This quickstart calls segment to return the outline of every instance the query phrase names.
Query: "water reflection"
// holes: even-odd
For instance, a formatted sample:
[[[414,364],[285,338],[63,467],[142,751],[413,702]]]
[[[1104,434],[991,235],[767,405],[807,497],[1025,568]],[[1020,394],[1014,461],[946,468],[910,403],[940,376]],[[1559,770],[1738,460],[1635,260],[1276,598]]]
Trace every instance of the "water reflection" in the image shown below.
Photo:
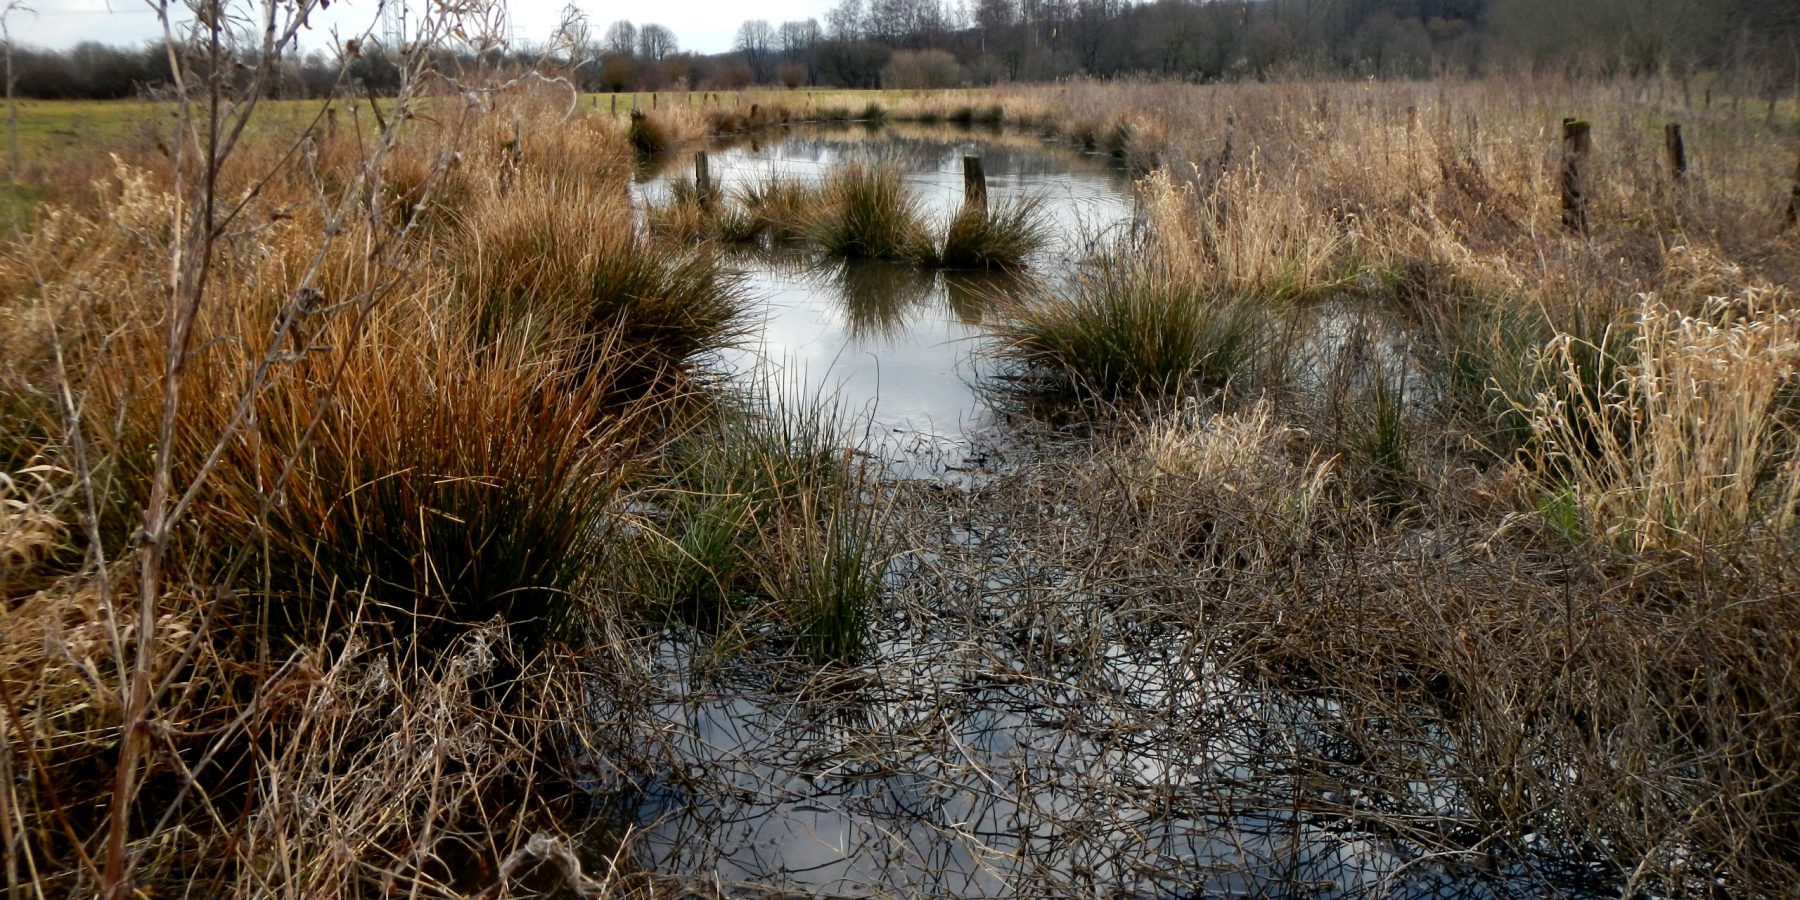
[[[937,293],[937,274],[910,264],[882,261],[845,261],[826,265],[819,274],[823,289],[831,293],[843,307],[849,339],[863,345],[905,336],[909,318],[928,311]]]
[[[751,345],[720,357],[727,371],[742,373],[773,366],[787,377],[772,380],[796,396],[829,396],[869,417],[876,449],[907,468],[959,461],[957,446],[993,422],[973,384],[987,375],[977,351],[996,305],[1030,286],[1028,280],[990,273],[924,271],[902,263],[825,261],[799,248],[764,248],[732,258],[745,270],[748,289],[763,302],[761,327]],[[1067,270],[1086,237],[1131,220],[1134,212],[1127,175],[1107,162],[1074,154],[1029,136],[947,126],[867,128],[852,126],[799,128],[712,145],[708,166],[721,194],[776,180],[814,183],[850,160],[888,160],[900,166],[928,219],[941,229],[962,204],[962,157],[981,155],[994,203],[1016,196],[1040,196],[1051,235],[1050,245],[1031,262],[1032,279],[1054,279]],[[682,154],[654,161],[634,189],[641,203],[663,202],[673,179],[690,175],[691,156]]]

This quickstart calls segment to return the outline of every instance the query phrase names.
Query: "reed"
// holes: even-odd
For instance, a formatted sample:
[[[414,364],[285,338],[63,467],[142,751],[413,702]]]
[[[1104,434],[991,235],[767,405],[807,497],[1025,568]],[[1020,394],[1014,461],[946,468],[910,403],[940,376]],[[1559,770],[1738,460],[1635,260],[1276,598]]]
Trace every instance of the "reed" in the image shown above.
[[[1562,390],[1540,392],[1526,407],[1548,493],[1565,492],[1581,516],[1579,531],[1631,554],[1672,550],[1715,551],[1763,538],[1791,536],[1800,505],[1800,470],[1793,401],[1795,371],[1800,371],[1800,330],[1781,291],[1765,287],[1710,300],[1692,316],[1649,296],[1642,300],[1626,348],[1592,344],[1571,333],[1553,339],[1540,362]]]
[[[745,183],[737,192],[736,201],[767,234],[780,241],[794,241],[804,239],[812,228],[823,202],[820,188],[796,179],[776,178],[760,182]]]

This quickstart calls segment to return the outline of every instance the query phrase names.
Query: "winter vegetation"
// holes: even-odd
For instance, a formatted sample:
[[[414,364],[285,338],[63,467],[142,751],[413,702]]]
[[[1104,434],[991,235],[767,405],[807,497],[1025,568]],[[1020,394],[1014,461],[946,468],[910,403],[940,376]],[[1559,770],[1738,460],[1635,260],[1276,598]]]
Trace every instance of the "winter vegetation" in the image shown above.
[[[819,22],[744,23],[734,53],[698,57],[661,26],[567,19],[543,46],[509,45],[492,5],[433,5],[408,47],[294,55],[311,0],[249,9],[276,25],[246,37],[215,16],[149,50],[9,48],[17,96],[0,273],[0,853],[11,896],[700,896],[788,894],[1786,896],[1800,891],[1800,124],[1797,14],[1781,3],[1303,0],[939,4],[846,0]],[[765,304],[745,273],[771,259],[841,285],[872,272],[921,294],[940,288],[969,328],[990,423],[955,466],[921,474],[872,447],[856,410],[831,395],[793,402],[769,371],[728,373],[720,359],[755,344]],[[1085,234],[998,180],[940,218],[904,164],[878,155],[708,182],[688,154],[819,128],[881,146],[898,125],[1109,164],[1133,201],[1130,221]],[[726,811],[747,796],[823,822],[877,805],[906,828],[879,832],[853,883],[808,887],[780,853],[767,879],[668,863],[668,819],[720,825],[673,840],[760,842]],[[762,716],[793,730],[755,750],[731,742]],[[708,703],[728,712],[693,745],[674,739]],[[621,106],[596,92],[680,88]]]

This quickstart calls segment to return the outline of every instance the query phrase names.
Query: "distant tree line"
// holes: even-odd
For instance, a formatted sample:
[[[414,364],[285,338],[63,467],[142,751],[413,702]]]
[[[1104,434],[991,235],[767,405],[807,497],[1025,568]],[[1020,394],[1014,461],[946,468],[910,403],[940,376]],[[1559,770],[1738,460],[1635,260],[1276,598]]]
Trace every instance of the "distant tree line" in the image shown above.
[[[753,85],[921,88],[1067,77],[1143,75],[1198,81],[1305,75],[1409,77],[1525,70],[1590,75],[1719,73],[1739,91],[1773,96],[1800,88],[1800,3],[1793,0],[1114,0],[840,0],[823,21],[744,21],[728,53],[707,55],[681,51],[676,35],[665,26],[619,21],[552,62],[585,90],[730,89]],[[49,98],[116,98],[139,94],[167,81],[167,58],[161,45],[122,49],[86,42],[63,52],[14,48],[15,90],[22,96]],[[398,70],[377,46],[352,55],[315,53],[290,59],[269,90],[287,96],[317,96],[339,85],[341,62],[357,88],[386,93],[398,86]],[[543,64],[544,55],[526,46],[482,61],[524,66]],[[441,64],[452,68],[476,61],[446,54]]]

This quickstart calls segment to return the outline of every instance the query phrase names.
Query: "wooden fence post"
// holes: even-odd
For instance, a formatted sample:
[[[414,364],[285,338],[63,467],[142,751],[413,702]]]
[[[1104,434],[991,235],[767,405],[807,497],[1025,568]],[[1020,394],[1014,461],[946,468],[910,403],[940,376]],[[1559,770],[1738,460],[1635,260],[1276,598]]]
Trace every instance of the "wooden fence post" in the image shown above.
[[[705,211],[711,208],[711,186],[710,182],[708,157],[706,151],[696,151],[695,156],[695,170],[696,192],[699,205]]]
[[[988,210],[988,194],[982,160],[980,156],[963,156],[964,172],[964,211],[976,211],[985,217]]]
[[[1797,154],[1797,158],[1789,200],[1785,216],[1785,221],[1788,226],[1800,225],[1800,154]]]
[[[1588,232],[1587,212],[1582,173],[1585,158],[1591,148],[1590,123],[1571,117],[1563,119],[1563,153],[1560,182],[1561,186],[1562,223],[1568,230],[1583,234]]]
[[[617,92],[611,94],[610,109],[610,117],[616,119],[618,110],[617,107]]]
[[[1687,166],[1687,161],[1680,123],[1667,123],[1664,130],[1665,157],[1673,178],[1678,182],[1684,178]]]

